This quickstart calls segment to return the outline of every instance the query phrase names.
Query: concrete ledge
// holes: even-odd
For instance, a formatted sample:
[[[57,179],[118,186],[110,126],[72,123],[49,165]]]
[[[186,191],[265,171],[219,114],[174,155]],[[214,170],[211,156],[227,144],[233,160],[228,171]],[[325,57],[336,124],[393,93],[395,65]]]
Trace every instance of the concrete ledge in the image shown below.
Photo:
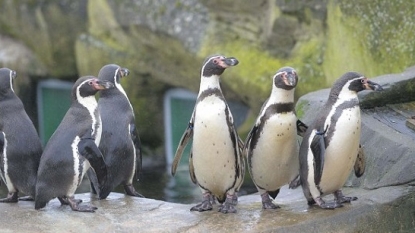
[[[90,203],[99,208],[95,213],[82,213],[71,211],[70,207],[61,205],[57,199],[52,200],[45,208],[39,211],[35,210],[32,202],[21,202],[14,204],[0,203],[0,224],[1,232],[131,232],[302,232],[403,232],[415,228],[415,188],[411,186],[399,186],[395,187],[386,187],[374,190],[369,190],[350,188],[344,188],[344,194],[360,197],[357,201],[335,210],[325,210],[307,205],[300,188],[293,190],[283,187],[276,201],[282,208],[275,210],[262,210],[259,194],[255,194],[240,197],[237,214],[224,214],[217,212],[217,206],[211,211],[202,213],[189,211],[192,205],[171,203],[143,198],[136,198],[117,193],[112,193],[107,200],[98,200],[88,194],[77,194],[75,198],[82,198],[85,205]],[[333,199],[329,195],[326,200]]]

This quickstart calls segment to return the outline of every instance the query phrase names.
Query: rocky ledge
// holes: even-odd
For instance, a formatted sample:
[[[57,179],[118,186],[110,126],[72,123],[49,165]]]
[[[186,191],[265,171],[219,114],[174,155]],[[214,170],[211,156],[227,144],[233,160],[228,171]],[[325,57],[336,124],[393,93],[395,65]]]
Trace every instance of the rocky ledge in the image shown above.
[[[77,194],[75,198],[81,198],[85,204],[91,204],[99,208],[95,213],[88,213],[74,212],[67,206],[61,206],[57,199],[52,200],[45,208],[39,211],[35,210],[32,202],[20,202],[16,204],[1,204],[1,212],[0,224],[1,232],[131,232],[403,232],[413,230],[415,226],[415,187],[409,186],[386,187],[373,190],[369,190],[354,188],[344,188],[344,194],[360,197],[359,199],[338,209],[332,210],[324,210],[317,207],[307,205],[300,188],[293,190],[283,187],[276,201],[282,208],[275,210],[262,210],[259,194],[254,194],[240,197],[237,214],[224,214],[217,212],[217,205],[212,211],[199,213],[188,210],[193,205],[170,203],[151,199],[131,197],[116,193],[111,193],[107,200],[98,200],[88,194]],[[328,195],[325,199],[332,199]]]

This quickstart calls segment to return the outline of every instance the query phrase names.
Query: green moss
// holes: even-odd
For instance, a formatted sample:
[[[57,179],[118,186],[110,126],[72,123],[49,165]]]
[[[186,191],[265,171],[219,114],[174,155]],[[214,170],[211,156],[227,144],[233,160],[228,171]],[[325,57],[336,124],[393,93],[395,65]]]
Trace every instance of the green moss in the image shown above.
[[[400,72],[407,67],[414,64],[415,56],[415,21],[412,16],[415,9],[415,2],[398,0],[394,1],[370,0],[372,1],[342,0],[336,4],[331,1],[328,5],[328,13],[327,22],[328,26],[327,45],[324,63],[324,70],[329,80],[334,80],[347,71],[354,70],[362,73],[369,77],[377,76],[383,74]]]
[[[328,5],[328,15],[327,22],[328,28],[327,43],[325,51],[323,67],[324,67],[324,72],[327,78],[327,82],[331,84],[335,80],[348,71],[355,71],[363,73],[367,76],[372,76],[376,74],[375,70],[379,68],[377,63],[373,60],[372,56],[366,47],[361,38],[357,38],[353,36],[357,28],[364,25],[359,25],[359,22],[353,17],[349,17],[342,12],[339,6],[332,3]]]
[[[302,119],[302,116],[303,118],[305,112],[307,111],[306,106],[310,105],[309,104],[307,100],[301,100],[299,101],[298,101],[295,108],[296,110],[296,114],[298,119]]]

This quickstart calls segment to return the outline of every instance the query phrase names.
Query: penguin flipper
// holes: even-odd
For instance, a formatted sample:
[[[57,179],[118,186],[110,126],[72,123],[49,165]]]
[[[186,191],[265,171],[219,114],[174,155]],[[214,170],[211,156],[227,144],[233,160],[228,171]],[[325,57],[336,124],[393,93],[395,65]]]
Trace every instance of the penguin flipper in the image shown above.
[[[98,180],[99,186],[102,187],[105,183],[107,179],[107,168],[102,154],[95,143],[94,139],[90,138],[81,138],[80,142],[78,144],[78,150],[81,156],[88,160],[92,168],[93,168]],[[93,179],[90,181],[93,182]],[[96,187],[96,184],[93,185]]]
[[[298,118],[296,124],[297,131],[297,135],[303,137],[308,128],[308,126],[300,120]]]
[[[139,136],[138,131],[134,123],[131,123],[130,126],[130,132],[131,138],[133,142],[135,149],[136,163],[136,167],[135,165],[136,171],[135,171],[137,182],[142,176],[142,157],[141,142]]]
[[[193,134],[193,121],[192,119],[189,123],[187,128],[181,138],[177,149],[174,157],[171,169],[171,174],[174,176],[176,172],[177,168],[178,165],[180,161],[184,150],[189,141]]]
[[[194,170],[193,161],[193,153],[191,149],[189,157],[189,171],[191,179],[194,184],[197,184],[197,182]]]
[[[320,182],[323,170],[324,164],[325,146],[324,135],[321,134],[317,132],[314,136],[310,145],[311,150],[313,154],[314,162],[314,171],[315,175],[314,176],[315,180],[315,184],[319,184]]]
[[[356,161],[354,167],[354,169],[356,177],[360,177],[364,174],[365,170],[365,156],[364,151],[361,145],[359,143],[359,148]]]

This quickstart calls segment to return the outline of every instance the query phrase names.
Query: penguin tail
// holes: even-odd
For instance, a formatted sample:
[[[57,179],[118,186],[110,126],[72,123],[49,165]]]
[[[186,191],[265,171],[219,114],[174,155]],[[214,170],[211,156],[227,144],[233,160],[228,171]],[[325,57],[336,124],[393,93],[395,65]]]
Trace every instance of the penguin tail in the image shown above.
[[[43,200],[42,200],[38,197],[36,197],[35,202],[35,209],[38,210],[45,207],[48,202],[49,201]]]
[[[274,191],[268,191],[268,193],[274,200],[276,198],[280,190],[281,189],[278,189]]]
[[[112,191],[112,187],[108,185],[105,185],[101,187],[99,193],[99,199],[106,199],[111,192]]]

